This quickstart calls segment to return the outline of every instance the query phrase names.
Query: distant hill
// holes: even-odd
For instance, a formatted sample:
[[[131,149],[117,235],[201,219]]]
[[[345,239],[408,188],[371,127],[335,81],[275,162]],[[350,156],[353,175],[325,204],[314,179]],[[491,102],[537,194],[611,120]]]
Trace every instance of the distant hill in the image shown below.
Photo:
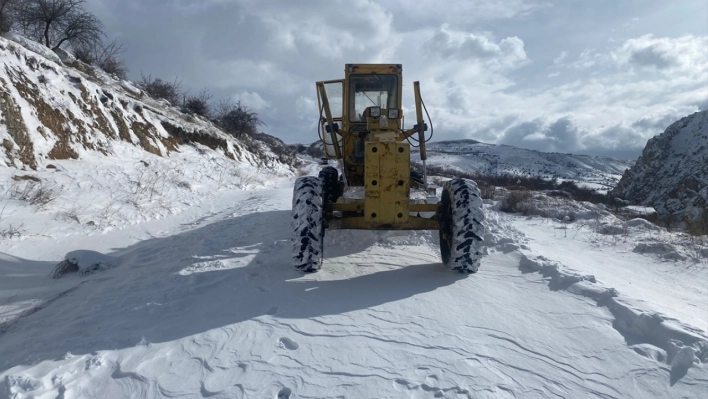
[[[613,188],[623,174],[634,162],[602,157],[585,155],[554,153],[549,153],[503,145],[487,144],[472,140],[457,140],[452,141],[431,142],[427,144],[428,165],[440,166],[465,171],[496,175],[503,174],[549,178],[557,178],[561,180],[570,180],[603,191]],[[418,151],[413,151],[411,157],[414,162],[419,158]]]
[[[674,215],[681,219],[694,221],[708,218],[708,111],[701,111],[680,119],[672,124],[661,134],[649,140],[641,155],[633,167],[626,171],[612,194],[619,196],[639,204],[653,206],[661,216]]]
[[[488,144],[469,139],[427,143],[428,165],[442,167],[454,171],[477,172],[496,175],[507,174],[532,177],[555,178],[572,181],[602,191],[607,191],[614,188],[625,170],[632,165],[634,161],[617,160],[612,158],[584,155],[553,153],[548,153],[505,145]],[[320,141],[307,145],[301,144],[291,145],[298,153],[314,157],[324,156]],[[411,155],[412,162],[420,162],[419,151],[413,147]]]

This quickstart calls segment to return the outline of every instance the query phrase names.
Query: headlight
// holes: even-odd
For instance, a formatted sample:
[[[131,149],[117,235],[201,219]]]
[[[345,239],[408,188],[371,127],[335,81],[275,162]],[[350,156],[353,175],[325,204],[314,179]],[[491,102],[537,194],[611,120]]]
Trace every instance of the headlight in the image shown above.
[[[400,114],[400,113],[399,109],[395,108],[393,109],[388,109],[387,112],[388,113],[387,118],[390,119],[398,119]]]
[[[372,117],[376,118],[381,116],[381,107],[375,106],[377,107],[370,107],[369,110],[369,115]]]

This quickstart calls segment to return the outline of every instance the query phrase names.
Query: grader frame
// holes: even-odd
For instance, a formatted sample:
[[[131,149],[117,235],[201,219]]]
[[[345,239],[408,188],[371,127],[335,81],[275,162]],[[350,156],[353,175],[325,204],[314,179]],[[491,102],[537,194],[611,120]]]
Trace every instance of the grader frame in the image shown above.
[[[407,140],[416,135],[421,159],[424,165],[427,157],[424,137],[427,126],[423,118],[423,105],[418,81],[413,83],[415,99],[416,123],[411,129],[404,130],[401,102],[402,94],[402,68],[400,64],[346,64],[344,79],[316,82],[320,115],[320,135],[327,158],[338,160],[341,171],[340,192],[333,196],[336,201],[325,204],[324,215],[328,229],[403,230],[440,230],[439,204],[411,203],[411,146]],[[345,188],[363,187],[363,198],[350,199],[341,195]],[[434,213],[433,217],[421,217],[421,213]],[[427,178],[423,176],[427,190]]]

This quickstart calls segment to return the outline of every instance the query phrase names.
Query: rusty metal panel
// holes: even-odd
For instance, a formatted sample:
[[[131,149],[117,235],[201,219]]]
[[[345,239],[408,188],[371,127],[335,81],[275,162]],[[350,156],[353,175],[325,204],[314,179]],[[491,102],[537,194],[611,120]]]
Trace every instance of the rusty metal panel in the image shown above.
[[[364,215],[367,222],[392,225],[406,223],[409,217],[410,165],[410,146],[406,143],[372,141],[366,143],[365,198]]]
[[[392,224],[396,222],[395,218],[396,198],[395,193],[397,177],[397,169],[395,152],[396,142],[378,143],[384,149],[381,159],[379,174],[379,184],[381,188],[381,195],[379,207],[381,213],[376,221],[380,223]]]
[[[381,158],[385,151],[381,143],[376,142],[367,142],[365,145],[365,177],[364,175],[365,197],[364,214],[366,222],[371,222],[377,219],[382,212],[380,208],[381,202],[381,187],[378,183],[380,179]]]
[[[410,145],[406,142],[397,142],[394,151],[395,156],[396,170],[395,193],[395,214],[397,223],[406,223],[409,218],[410,190]]]

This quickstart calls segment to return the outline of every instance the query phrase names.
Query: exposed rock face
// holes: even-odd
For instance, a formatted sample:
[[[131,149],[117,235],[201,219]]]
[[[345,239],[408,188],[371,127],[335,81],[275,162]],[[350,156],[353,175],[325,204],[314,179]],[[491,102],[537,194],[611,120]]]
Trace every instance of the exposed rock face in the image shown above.
[[[225,158],[261,167],[292,168],[294,160],[277,151],[286,145],[276,142],[264,142],[258,139],[239,140],[223,132],[207,120],[182,113],[179,109],[163,105],[147,96],[128,82],[119,80],[94,67],[79,68],[79,61],[73,61],[68,53],[59,51],[59,56],[41,45],[17,35],[6,35],[0,39],[0,163],[19,169],[42,169],[53,160],[82,159],[86,151],[99,152],[107,156],[115,155],[113,149],[115,141],[127,142],[157,156],[169,157],[171,153],[179,152],[181,146],[196,143],[204,145]]]
[[[649,140],[641,155],[635,165],[626,171],[617,186],[611,193],[639,204],[653,206],[661,216],[674,215],[685,221],[704,220],[708,205],[708,111],[701,111],[680,119],[668,127],[665,132]]]

